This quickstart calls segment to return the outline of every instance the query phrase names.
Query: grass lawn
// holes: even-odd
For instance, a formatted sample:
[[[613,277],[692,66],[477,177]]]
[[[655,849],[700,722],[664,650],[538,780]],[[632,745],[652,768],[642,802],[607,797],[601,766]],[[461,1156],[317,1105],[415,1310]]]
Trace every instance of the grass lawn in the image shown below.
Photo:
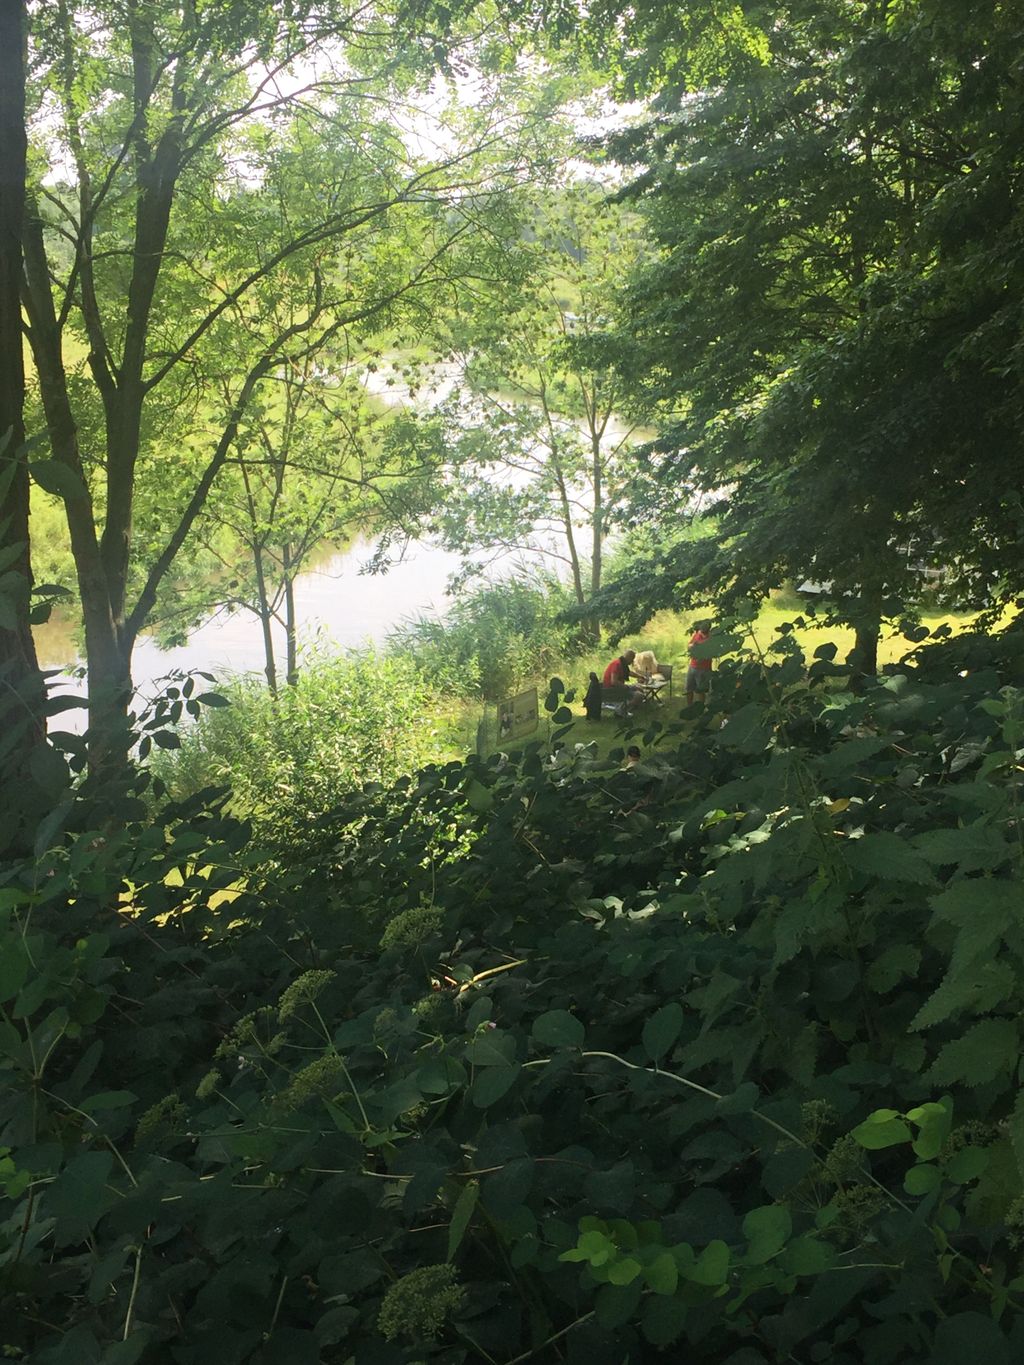
[[[599,723],[588,722],[581,713],[583,693],[591,670],[601,675],[609,660],[628,648],[652,650],[659,661],[674,664],[673,696],[638,713],[634,722],[642,729],[647,720],[658,719],[664,723],[676,720],[685,706],[685,678],[692,623],[703,616],[714,617],[714,611],[710,608],[682,613],[667,611],[657,614],[639,635],[624,638],[616,647],[606,646],[590,655],[567,661],[561,676],[567,687],[577,692],[572,704],[573,726],[562,742],[569,744],[596,742],[599,757],[630,742],[645,748],[640,735],[625,740],[617,719],[608,715]],[[834,642],[839,660],[854,647],[854,631],[850,628],[814,624],[806,615],[806,605],[790,592],[778,592],[763,607],[752,627],[752,643],[765,652],[778,637],[779,626],[803,617],[806,624],[793,632],[808,659],[821,644]],[[879,666],[896,663],[916,646],[894,630],[882,635],[878,652]],[[923,622],[930,630],[946,623],[955,635],[971,626],[974,614],[933,613],[923,615]],[[493,706],[488,711],[486,752],[497,749]],[[545,739],[555,728],[543,710],[538,730],[530,739]],[[538,692],[542,703],[548,679],[537,679]],[[516,747],[530,740],[516,741]],[[468,737],[468,727],[461,732]]]

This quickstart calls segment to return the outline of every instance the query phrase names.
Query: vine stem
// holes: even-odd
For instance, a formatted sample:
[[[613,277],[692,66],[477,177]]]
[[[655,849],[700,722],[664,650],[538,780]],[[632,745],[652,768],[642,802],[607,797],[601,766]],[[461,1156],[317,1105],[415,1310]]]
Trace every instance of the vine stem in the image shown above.
[[[687,1078],[672,1072],[655,1067],[647,1067],[632,1063],[614,1053],[603,1051],[585,1051],[580,1054],[585,1058],[603,1058],[611,1060],[628,1069],[642,1071],[652,1075],[666,1078],[720,1102],[727,1097]],[[768,1116],[755,1109],[749,1111],[751,1117],[757,1118],[799,1146],[806,1149],[808,1145],[804,1140]],[[523,1063],[524,1068],[548,1065],[552,1059],[546,1058]]]
[[[143,1249],[141,1243],[136,1249],[136,1257],[133,1281],[121,1340],[127,1340],[129,1335],[133,1318],[136,1299],[140,1282],[142,1253]]]
[[[284,1295],[289,1279],[289,1275],[284,1275],[280,1286],[268,1331],[265,1338],[268,1342],[275,1331]]]
[[[521,1365],[521,1363],[531,1359],[574,1329],[594,1317],[594,1309],[551,1336],[539,1346],[516,1357],[506,1363],[506,1365]]]
[[[488,969],[477,974],[459,987],[458,994],[461,995],[486,979],[527,963],[527,959],[518,959]]]
[[[337,1058],[345,1078],[350,1087],[363,1121],[365,1131],[369,1132],[372,1126],[369,1120],[359,1091],[348,1069],[344,1059],[335,1044],[325,1021],[314,1000],[310,999],[309,1003],[319,1022],[329,1047]]]

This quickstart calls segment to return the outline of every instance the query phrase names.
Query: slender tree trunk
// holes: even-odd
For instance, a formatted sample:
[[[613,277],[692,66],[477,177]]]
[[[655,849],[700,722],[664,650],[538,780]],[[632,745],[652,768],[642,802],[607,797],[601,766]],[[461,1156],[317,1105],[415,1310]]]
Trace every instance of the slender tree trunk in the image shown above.
[[[270,692],[276,698],[278,689],[276,664],[272,630],[273,615],[267,588],[264,554],[264,538],[260,530],[260,523],[247,467],[243,460],[240,467],[246,496],[246,504],[252,536],[250,546],[252,553],[257,592],[259,618],[262,632],[265,662],[264,670]]]
[[[255,542],[252,546],[257,587],[258,611],[262,634],[265,660],[264,670],[271,694],[276,697],[278,690],[277,672],[272,629],[273,616],[267,592],[262,546]]]
[[[296,607],[294,590],[295,568],[292,562],[290,546],[285,545],[283,555],[283,563],[285,594],[285,616],[287,684],[294,687],[298,680],[297,645],[297,628]]]
[[[567,485],[561,461],[559,437],[547,399],[547,390],[543,387],[540,396],[548,432],[548,444],[559,500],[560,513],[564,529],[572,576],[574,593],[579,607],[585,606],[587,600],[583,580],[582,568],[576,543],[572,514]]]
[[[597,594],[601,586],[603,567],[604,510],[603,467],[601,456],[601,436],[593,427],[591,431],[593,500],[591,530],[592,536],[591,563],[591,600]],[[596,616],[587,621],[591,640],[596,643],[600,635],[600,623]]]
[[[91,751],[99,759],[124,742],[127,709],[131,693],[129,666],[134,634],[123,640],[113,613],[97,534],[91,495],[86,482],[61,348],[61,337],[52,299],[41,222],[31,207],[26,220],[24,300],[30,323],[30,337],[53,458],[64,469],[64,501],[83,614],[89,684],[88,719]]]
[[[0,685],[4,693],[2,733],[11,747],[5,754],[6,777],[14,782],[6,790],[19,790],[33,752],[44,740],[44,683],[38,664],[30,623],[31,568],[29,534],[29,477],[24,451],[23,409],[25,393],[20,295],[26,170],[25,94],[25,0],[0,0],[0,572],[6,579],[5,589],[0,589]]]

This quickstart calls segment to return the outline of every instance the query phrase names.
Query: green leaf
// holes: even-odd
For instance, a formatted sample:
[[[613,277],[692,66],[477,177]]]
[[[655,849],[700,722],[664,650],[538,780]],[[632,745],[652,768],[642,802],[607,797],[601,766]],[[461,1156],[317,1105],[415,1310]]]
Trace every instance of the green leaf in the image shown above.
[[[670,1252],[666,1251],[657,1256],[655,1260],[646,1266],[644,1273],[648,1285],[655,1294],[674,1294],[678,1285],[679,1273],[675,1259]]]
[[[124,1090],[120,1091],[107,1091],[88,1096],[80,1101],[79,1108],[85,1113],[90,1115],[106,1110],[130,1107],[137,1100],[137,1096],[132,1092]]]
[[[647,1021],[644,1026],[642,1036],[643,1047],[648,1057],[656,1062],[666,1054],[678,1037],[682,1026],[684,1015],[682,1007],[676,1002],[671,1002],[658,1009]]]
[[[585,1261],[596,1266],[604,1265],[617,1251],[614,1243],[605,1232],[598,1229],[589,1229],[582,1232],[578,1240],[577,1246],[562,1253],[559,1259],[563,1261]]]
[[[10,568],[10,566],[17,562],[23,551],[27,542],[23,541],[0,548],[0,573]]]
[[[969,1146],[961,1149],[946,1163],[944,1170],[946,1177],[953,1183],[959,1185],[968,1183],[978,1178],[985,1170],[989,1163],[989,1152],[981,1148]]]
[[[474,1180],[468,1182],[462,1190],[455,1205],[449,1227],[447,1259],[452,1260],[462,1241],[476,1208],[479,1196],[479,1183]]]
[[[86,487],[79,475],[67,465],[54,459],[31,462],[29,469],[32,477],[39,487],[53,496],[74,500],[79,500],[89,496]]]
[[[669,1345],[677,1339],[684,1329],[687,1312],[687,1307],[680,1297],[668,1296],[652,1296],[645,1305],[642,1314],[641,1325],[644,1337],[652,1346],[661,1347]]]
[[[619,1259],[608,1265],[607,1270],[608,1282],[615,1285],[622,1286],[630,1284],[642,1274],[643,1269],[639,1261],[632,1257],[627,1256]]]
[[[610,1284],[602,1285],[595,1294],[595,1314],[597,1321],[606,1332],[611,1332],[623,1326],[632,1319],[639,1306],[643,1292],[643,1282],[638,1279],[627,1286],[621,1286]]]
[[[114,1342],[106,1346],[99,1365],[133,1365],[142,1358],[148,1347],[152,1344],[150,1332],[145,1329],[134,1330],[125,1340]]]
[[[566,1047],[581,1048],[585,1040],[585,1029],[579,1019],[565,1010],[558,1009],[546,1012],[534,1020],[531,1031],[533,1039],[539,1044],[550,1047]]]
[[[846,844],[845,851],[847,862],[853,868],[869,876],[888,880],[903,881],[927,886],[935,884],[935,877],[928,865],[907,841],[888,831],[865,835]]]
[[[929,1079],[938,1084],[947,1085],[960,1081],[971,1087],[983,1085],[995,1079],[998,1075],[1012,1072],[1019,1059],[1019,1029],[1017,1023],[1008,1019],[986,1019],[976,1024],[961,1038],[948,1043],[942,1050],[928,1073]]]
[[[916,977],[921,961],[921,950],[906,943],[891,945],[872,963],[866,974],[867,984],[872,991],[878,994],[886,994],[895,988],[901,979]]]
[[[66,759],[49,744],[41,744],[34,747],[29,762],[29,769],[32,779],[46,795],[53,799],[57,799],[70,783],[70,775]]]
[[[1012,1114],[1009,1121],[1009,1133],[1012,1146],[1022,1184],[1024,1184],[1024,1089],[1021,1089],[1017,1097]],[[2,963],[2,955],[0,955],[0,963]]]
[[[915,1166],[909,1170],[904,1180],[904,1189],[908,1194],[919,1197],[933,1193],[941,1185],[941,1174],[937,1167],[929,1164]]]
[[[223,708],[228,707],[232,704],[228,698],[220,694],[213,692],[208,692],[195,695],[194,700],[200,704],[212,708]]]
[[[980,1360],[987,1365],[1010,1365],[1011,1356],[1007,1337],[990,1315],[974,1312],[965,1312],[944,1318],[938,1323],[929,1356],[929,1365],[977,1365]]]
[[[515,1040],[512,1035],[501,1030],[491,1029],[481,1033],[469,1040],[466,1046],[466,1059],[476,1067],[510,1067],[515,1058]]]
[[[760,1089],[754,1082],[747,1081],[742,1083],[734,1092],[725,1096],[716,1104],[716,1112],[723,1115],[742,1115],[752,1111],[760,1098]]]
[[[521,1068],[520,1064],[516,1063],[512,1065],[500,1066],[488,1066],[475,1077],[471,1090],[471,1100],[477,1108],[486,1109],[501,1099],[512,1087],[520,1074]]]
[[[764,1264],[780,1251],[791,1234],[792,1219],[788,1209],[780,1205],[769,1205],[753,1210],[744,1217],[742,1227],[743,1233],[749,1243],[745,1258],[749,1264]]]
[[[852,1131],[852,1135],[858,1144],[868,1150],[879,1150],[905,1142],[911,1142],[912,1134],[906,1122],[892,1109],[880,1109],[873,1113]]]
[[[0,1004],[4,1004],[18,994],[27,979],[30,964],[30,960],[20,935],[11,933],[3,943],[0,949]]]
[[[55,1240],[58,1248],[82,1241],[91,1231],[102,1215],[119,1202],[119,1196],[108,1184],[114,1159],[108,1152],[86,1152],[74,1158],[46,1192],[46,1211],[56,1219]]]
[[[915,1108],[908,1112],[906,1118],[920,1130],[911,1148],[921,1161],[929,1161],[937,1157],[947,1141],[951,1130],[953,1113],[951,1102],[930,1102]]]
[[[491,998],[487,996],[479,996],[473,1003],[466,1016],[465,1029],[468,1034],[472,1035],[476,1033],[481,1024],[490,1020],[493,1007]]]
[[[788,1273],[803,1276],[813,1276],[823,1273],[835,1262],[835,1252],[830,1245],[812,1236],[801,1236],[792,1240],[786,1248],[782,1263]]]
[[[717,1238],[708,1244],[692,1266],[683,1269],[682,1273],[686,1279],[697,1284],[715,1287],[725,1284],[728,1278],[730,1259],[730,1250],[728,1244]]]
[[[938,865],[957,864],[962,872],[993,871],[1009,859],[1011,851],[1002,833],[989,824],[977,824],[963,828],[944,828],[928,830],[916,836],[913,841],[914,845],[929,862]]]
[[[470,808],[478,813],[482,813],[490,809],[494,803],[494,796],[491,790],[476,780],[472,780],[466,790],[466,800]]]

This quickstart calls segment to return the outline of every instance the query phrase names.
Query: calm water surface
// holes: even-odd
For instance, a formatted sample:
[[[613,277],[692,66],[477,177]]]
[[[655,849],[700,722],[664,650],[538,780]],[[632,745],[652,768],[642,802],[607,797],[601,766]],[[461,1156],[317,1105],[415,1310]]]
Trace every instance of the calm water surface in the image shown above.
[[[445,593],[449,576],[459,567],[460,557],[428,544],[412,544],[404,558],[382,576],[359,573],[372,554],[373,542],[361,541],[328,557],[296,579],[296,603],[301,642],[321,638],[329,647],[358,649],[383,644],[389,632],[407,617],[423,614],[443,615],[451,604]],[[133,672],[137,688],[143,694],[153,693],[156,682],[174,670],[202,670],[220,677],[242,673],[262,673],[264,666],[262,635],[257,617],[249,612],[215,615],[196,628],[185,645],[164,651],[151,636],[141,636],[135,649]],[[69,669],[66,680],[60,680],[58,690],[84,692],[84,682],[69,672],[82,662],[72,624],[58,620],[36,630],[37,646],[42,667]],[[278,669],[284,668],[284,634],[277,631]]]

